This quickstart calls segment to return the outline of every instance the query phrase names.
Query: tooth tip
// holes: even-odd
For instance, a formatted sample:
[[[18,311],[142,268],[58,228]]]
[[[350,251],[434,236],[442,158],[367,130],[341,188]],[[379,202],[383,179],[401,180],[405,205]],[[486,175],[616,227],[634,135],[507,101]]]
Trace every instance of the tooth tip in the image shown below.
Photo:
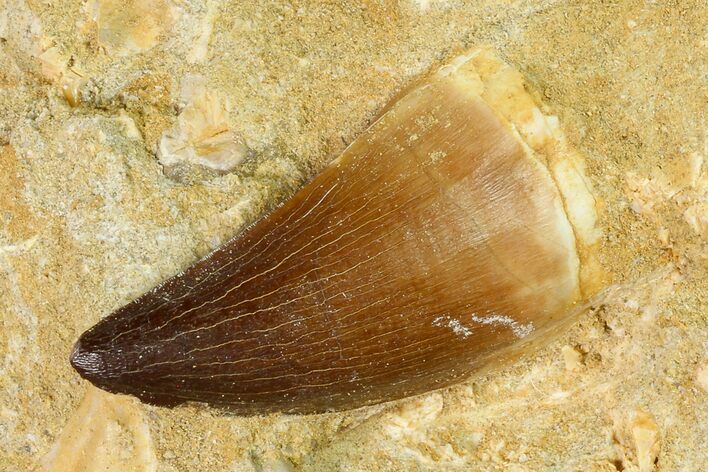
[[[107,368],[105,356],[97,349],[86,344],[85,336],[82,336],[75,344],[70,355],[70,363],[75,370],[84,378],[94,383],[100,381],[105,375]]]
[[[97,357],[96,353],[85,349],[82,344],[81,340],[78,340],[74,346],[70,356],[70,362],[73,368],[83,377],[92,371],[96,370],[95,367],[98,363],[96,357]]]

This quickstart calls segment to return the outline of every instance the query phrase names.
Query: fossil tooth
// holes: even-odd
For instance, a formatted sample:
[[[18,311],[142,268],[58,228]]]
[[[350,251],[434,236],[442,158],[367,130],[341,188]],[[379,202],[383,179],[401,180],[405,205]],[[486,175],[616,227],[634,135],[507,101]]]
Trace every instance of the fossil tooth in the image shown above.
[[[583,173],[582,159],[567,145],[554,118],[543,115],[525,90],[520,75],[486,49],[477,49],[427,77],[397,101],[316,178],[285,203],[195,265],[110,315],[80,337],[70,360],[82,376],[107,391],[136,395],[144,401],[167,406],[192,401],[224,406],[244,414],[284,411],[305,413],[347,409],[409,396],[450,385],[481,369],[497,365],[548,339],[602,283],[603,277],[594,256],[598,238],[594,201]]]

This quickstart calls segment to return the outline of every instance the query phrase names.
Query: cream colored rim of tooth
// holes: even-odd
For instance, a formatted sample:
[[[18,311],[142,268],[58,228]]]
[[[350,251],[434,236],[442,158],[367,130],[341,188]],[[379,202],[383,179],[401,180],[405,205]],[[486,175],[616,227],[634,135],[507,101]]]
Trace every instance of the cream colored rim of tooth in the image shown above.
[[[428,87],[431,81],[437,79],[459,81],[467,92],[480,98],[506,123],[522,145],[531,159],[547,170],[559,193],[566,216],[572,230],[578,259],[578,273],[581,298],[586,299],[597,292],[606,283],[606,275],[599,263],[597,254],[601,233],[598,223],[597,205],[590,180],[586,177],[584,159],[567,141],[562,131],[557,117],[543,114],[539,105],[528,92],[521,74],[501,59],[489,47],[480,47],[457,57],[425,79],[405,90],[405,94]],[[330,162],[330,166],[339,166],[342,162],[342,155]],[[382,118],[389,109],[390,105],[382,111],[377,120]]]
[[[592,193],[592,185],[585,173],[585,164],[582,155],[570,146],[562,131],[557,117],[543,114],[539,105],[527,90],[522,75],[502,60],[488,47],[481,47],[459,56],[436,71],[435,76],[464,82],[465,89],[477,95],[506,122],[517,136],[530,157],[546,168],[559,191],[565,211],[574,233],[575,243],[580,263],[579,276],[583,299],[593,294],[604,284],[605,276],[596,255],[601,235],[599,227],[596,200]]]

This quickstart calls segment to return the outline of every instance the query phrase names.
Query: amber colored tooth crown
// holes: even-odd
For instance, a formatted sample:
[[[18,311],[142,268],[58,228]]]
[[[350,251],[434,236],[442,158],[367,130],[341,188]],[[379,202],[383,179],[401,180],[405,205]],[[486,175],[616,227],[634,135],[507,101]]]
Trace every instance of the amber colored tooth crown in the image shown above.
[[[105,390],[136,395],[146,401],[167,406],[193,400],[228,407],[244,415],[280,411],[307,413],[346,409],[409,396],[452,384],[480,369],[497,365],[546,340],[601,283],[602,277],[594,256],[599,235],[594,204],[580,156],[568,146],[554,117],[544,116],[525,90],[520,75],[485,49],[478,49],[432,74],[396,102],[335,161],[291,199],[194,266],[112,314],[82,336],[71,358],[80,374]]]

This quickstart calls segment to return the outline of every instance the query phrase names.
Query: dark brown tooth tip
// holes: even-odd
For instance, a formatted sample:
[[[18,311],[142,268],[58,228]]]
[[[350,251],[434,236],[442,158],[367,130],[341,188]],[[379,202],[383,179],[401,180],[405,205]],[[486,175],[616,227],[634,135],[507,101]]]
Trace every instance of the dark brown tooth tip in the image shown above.
[[[244,415],[280,411],[306,413],[340,410],[406,397],[453,384],[480,369],[500,365],[548,339],[575,308],[603,283],[594,255],[599,236],[592,196],[582,175],[582,159],[567,145],[554,119],[543,115],[525,91],[519,75],[488,51],[481,48],[441,69],[387,108],[385,113],[324,171],[294,197],[191,268],[110,315],[81,337],[71,356],[71,364],[85,378],[108,391],[134,395],[148,402],[168,406],[191,401],[226,407]]]
[[[84,348],[80,340],[75,345],[70,357],[70,361],[73,368],[83,377],[90,380],[97,374],[104,370],[103,365],[103,360],[100,354]]]
[[[105,379],[114,378],[119,375],[119,368],[116,367],[121,363],[121,351],[108,344],[104,345],[98,345],[90,340],[91,335],[95,329],[86,333],[76,342],[70,357],[70,361],[75,370],[84,378],[97,385],[105,384]]]

